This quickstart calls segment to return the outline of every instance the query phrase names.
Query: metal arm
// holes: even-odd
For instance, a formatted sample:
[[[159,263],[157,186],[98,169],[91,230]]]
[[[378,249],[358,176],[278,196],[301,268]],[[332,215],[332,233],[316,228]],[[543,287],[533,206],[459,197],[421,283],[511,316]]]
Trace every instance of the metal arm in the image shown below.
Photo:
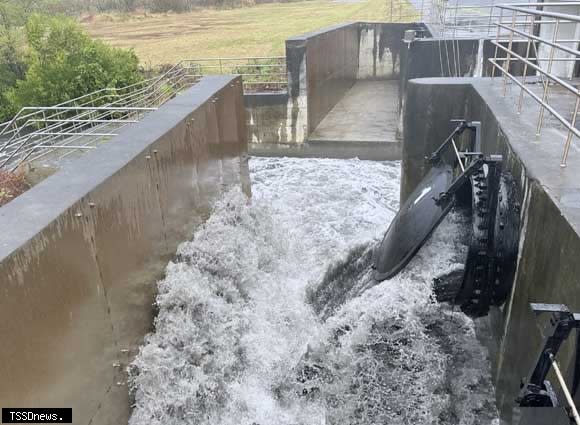
[[[518,397],[516,400],[520,406],[525,407],[551,406],[555,407],[559,404],[556,395],[549,381],[545,380],[552,366],[553,360],[563,343],[569,336],[572,330],[580,328],[580,314],[571,313],[565,305],[557,304],[531,304],[532,310],[536,316],[547,313],[551,314],[549,325],[550,334],[546,339],[527,381],[523,383]]]
[[[459,123],[453,131],[447,138],[431,155],[428,159],[429,162],[432,163],[438,162],[441,158],[441,154],[454,137],[463,133],[467,129],[471,130],[474,133],[475,137],[472,148],[473,151],[477,152],[481,152],[481,136],[480,132],[481,124],[479,121],[468,121],[460,119],[454,119],[450,121],[453,123]]]
[[[440,194],[435,200],[438,205],[445,202],[459,190],[469,179],[475,173],[486,163],[494,163],[502,161],[502,155],[491,155],[487,157],[480,153],[469,153],[473,157],[467,168],[452,182],[447,191]]]

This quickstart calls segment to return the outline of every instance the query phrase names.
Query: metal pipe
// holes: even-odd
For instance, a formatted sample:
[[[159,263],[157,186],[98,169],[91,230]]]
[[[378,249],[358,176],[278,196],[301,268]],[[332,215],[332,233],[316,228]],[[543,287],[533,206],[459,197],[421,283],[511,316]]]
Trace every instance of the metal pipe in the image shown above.
[[[96,147],[88,146],[80,145],[82,146],[68,145],[37,145],[36,148],[57,148],[62,149],[60,148],[69,149],[96,149]]]
[[[558,364],[553,354],[550,353],[549,357],[551,361],[553,369],[558,380],[571,411],[576,424],[580,424],[580,416],[576,407],[573,399],[568,389],[567,385],[561,372]]]
[[[456,156],[458,160],[458,162],[462,172],[465,172],[465,168],[463,164],[462,160],[457,147],[456,144],[455,140],[452,138],[451,140],[454,151]]]
[[[499,43],[497,43],[495,48],[494,51],[494,61],[496,61],[498,52]],[[500,9],[500,14],[499,23],[501,24],[503,21],[503,9]],[[499,26],[497,28],[497,34],[496,39],[499,39],[501,30]],[[492,78],[495,78],[495,68],[496,70],[495,66],[492,70]]]
[[[548,102],[547,101],[549,94],[549,80],[544,85],[543,97],[542,98],[542,103],[540,107],[540,111],[536,133],[536,136],[540,134],[543,125],[544,109],[543,105]],[[550,52],[550,59],[548,63],[547,74],[550,74],[551,72],[556,47],[552,44]],[[553,39],[556,40],[559,29],[559,20],[555,25]]]
[[[551,41],[541,38],[537,36],[520,31],[516,29],[511,29],[506,26],[502,24],[497,24],[498,26],[503,28],[508,29],[528,39],[529,39],[546,44],[550,46],[558,48],[566,52],[580,57],[580,51],[575,49],[569,48],[569,47],[558,44],[563,42],[578,43],[580,40],[569,40],[563,41],[556,39],[555,41]],[[543,25],[546,22],[542,22]]]
[[[580,61],[580,57],[578,58],[570,58],[572,59],[564,58],[553,58],[553,62],[575,62]],[[543,58],[529,57],[528,59],[531,61],[544,62],[551,60],[548,58]],[[497,60],[500,61],[506,61],[508,57],[498,57]],[[510,58],[509,61],[513,62],[515,61],[519,61],[519,59],[515,58]]]
[[[548,103],[543,106],[547,110],[563,125],[571,131],[576,137],[580,138],[580,131],[572,126],[565,118],[552,107]],[[523,88],[536,102],[540,103],[542,102],[541,98],[534,93],[527,87],[520,82],[514,75],[508,74],[508,77],[515,83],[519,86]],[[495,63],[492,59],[488,59],[491,64],[501,70],[504,69],[499,64]]]
[[[525,9],[520,7],[516,7],[509,5],[497,5],[498,8],[520,12],[526,14],[530,14],[538,16],[542,16],[551,17],[560,20],[575,22],[580,22],[580,15],[575,15],[562,13]],[[546,2],[542,6],[548,5]],[[567,5],[575,5],[571,3]]]
[[[560,78],[554,75],[547,72],[540,67],[525,59],[521,56],[514,52],[511,52],[511,55],[519,59],[523,62],[527,62],[529,66],[553,81],[557,83],[575,95],[580,95],[580,90],[576,88]],[[491,43],[495,45],[506,52],[507,48],[493,41]]]
[[[215,58],[205,58],[181,61],[161,76],[142,81],[122,88],[105,88],[50,107],[25,107],[9,122],[0,124],[0,133],[10,136],[0,150],[0,157],[7,158],[2,152],[11,152],[10,157],[18,153],[20,163],[27,158],[39,158],[49,153],[46,149],[62,149],[66,145],[70,151],[65,156],[77,149],[83,149],[105,138],[116,135],[111,129],[137,122],[146,112],[154,110],[181,90],[197,81],[198,76],[192,74],[187,70],[196,70],[200,61],[206,62],[202,65],[210,71],[221,66],[222,72],[234,72],[244,70],[243,74],[247,77],[244,86],[249,87],[259,87],[265,84],[282,88],[287,84],[287,67],[284,56],[276,57],[218,58],[219,65],[214,65]],[[243,63],[249,60],[263,60],[267,63]],[[87,143],[77,144],[81,139],[86,139]],[[52,144],[57,140],[62,140],[60,144]]]
[[[525,90],[521,89],[518,101],[518,106],[517,113],[520,114],[522,109],[523,103],[523,95],[524,91]],[[527,74],[527,62],[524,62],[524,68],[523,72],[522,83],[525,85]],[[531,40],[528,38],[526,50],[526,61],[529,61],[529,55],[531,44]],[[533,27],[532,25],[530,32],[534,31],[533,30]]]
[[[504,63],[505,68],[509,73],[510,61],[511,54],[513,43],[513,30],[510,34],[510,38],[508,46],[507,55],[507,59]],[[507,87],[507,77],[504,72],[503,89],[503,93],[504,97],[506,95]],[[512,29],[515,29],[516,13],[513,13],[512,22]]]
[[[564,151],[561,162],[561,167],[567,167],[567,158],[569,153],[569,149],[571,144],[573,133],[569,129],[567,136]],[[580,97],[577,97],[576,100],[571,122],[571,127],[575,128],[576,121],[580,105]],[[580,422],[576,423],[580,424]]]
[[[34,122],[38,123],[45,122],[68,123],[136,123],[140,121],[136,120],[105,120],[97,119],[91,120],[69,119],[62,120],[50,119],[39,119],[35,120],[29,120],[29,122]]]
[[[50,107],[23,107],[22,110],[56,110],[63,111],[86,110],[95,111],[93,110],[102,111],[137,111],[135,110],[153,111],[158,108],[150,107],[64,107],[52,106]]]

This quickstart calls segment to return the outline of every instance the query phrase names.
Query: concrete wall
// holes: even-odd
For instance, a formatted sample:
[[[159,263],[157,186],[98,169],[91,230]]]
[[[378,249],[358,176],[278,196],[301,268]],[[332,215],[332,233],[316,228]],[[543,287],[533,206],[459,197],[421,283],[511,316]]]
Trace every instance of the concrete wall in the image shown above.
[[[500,72],[497,68],[494,75],[494,68],[488,59],[503,56],[500,49],[496,54],[496,48],[489,40],[469,39],[463,39],[451,40],[424,38],[417,39],[401,50],[401,67],[399,83],[399,109],[401,113],[401,119],[399,125],[398,134],[402,137],[404,130],[403,119],[408,81],[414,79],[440,77],[482,77],[499,76]],[[434,114],[444,114],[450,109],[455,112],[458,106],[452,99],[457,95],[455,89],[451,89],[443,111],[437,109],[439,105],[432,105]],[[511,74],[519,76],[523,74],[523,66],[518,62],[511,62],[510,67]],[[519,54],[525,55],[527,43],[523,42],[513,42],[512,49]],[[528,75],[533,75],[532,71],[528,70]],[[503,66],[503,62],[499,61],[499,65]],[[437,122],[432,119],[428,122]]]
[[[72,407],[74,424],[125,424],[131,411],[124,368],[152,326],[155,285],[179,242],[187,238],[195,227],[207,217],[213,202],[227,186],[241,183],[250,190],[245,154],[247,146],[241,80],[224,76],[206,78],[133,126],[126,128],[106,145],[74,162],[0,209],[0,227],[3,233],[0,248],[0,336],[0,405],[4,407]]]
[[[409,80],[419,78],[444,77],[488,77],[493,75],[493,66],[489,63],[489,59],[496,57],[496,48],[490,40],[478,39],[438,39],[425,38],[416,40],[409,45],[407,49],[402,49],[402,62],[401,79],[403,83]],[[517,53],[525,56],[527,42],[514,41],[511,48]],[[523,65],[515,61],[510,64],[510,72],[514,75],[523,75]],[[505,57],[505,53],[498,49],[497,58]],[[503,62],[499,60],[499,64],[503,66]],[[528,75],[532,75],[532,71],[528,71]],[[497,69],[495,75],[500,75]]]
[[[258,93],[244,95],[244,103],[246,110],[247,117],[246,119],[248,135],[248,142],[255,144],[259,144],[266,141],[284,144],[290,143],[298,137],[296,123],[292,120],[292,116],[288,117],[288,101],[289,97],[287,93]]]
[[[423,158],[435,148],[452,129],[448,119],[463,118],[482,121],[482,143],[484,152],[503,154],[505,166],[515,177],[521,191],[522,221],[518,266],[512,293],[502,308],[492,310],[487,322],[492,338],[488,341],[492,355],[493,372],[498,406],[504,424],[518,424],[519,412],[513,403],[518,393],[521,378],[527,375],[534,364],[541,342],[540,330],[528,307],[531,302],[567,304],[574,312],[580,311],[580,263],[577,259],[580,251],[580,190],[576,172],[580,164],[580,155],[571,155],[567,169],[560,169],[559,164],[564,136],[556,129],[545,128],[539,140],[534,140],[536,112],[532,103],[527,103],[523,109],[529,114],[516,115],[512,98],[501,97],[501,80],[481,79],[422,79],[411,81],[408,86],[405,116],[405,134],[403,152],[403,175],[401,198],[405,199],[427,171]],[[568,343],[559,355],[559,361],[569,379],[574,370],[573,363],[574,344]],[[556,379],[550,378],[557,388]],[[531,421],[525,425],[536,425]]]
[[[357,77],[359,53],[359,33],[357,24],[344,24],[300,36],[306,43],[305,56],[306,66],[308,133],[311,133],[327,114],[353,85]]]
[[[406,23],[358,23],[359,31],[359,63],[357,79],[399,79],[401,68],[401,56],[408,47],[403,41],[404,34],[406,30],[416,30],[419,36],[429,37],[429,33],[422,24]]]
[[[403,37],[405,29],[415,29],[424,33],[425,29],[422,24],[377,23],[349,23],[335,26],[290,38],[286,42],[286,51],[289,81],[287,94],[262,93],[245,95],[245,100],[250,148],[253,154],[274,154],[307,155],[313,150],[305,145],[309,135],[326,115],[353,85],[357,79],[399,79],[401,63],[401,52],[404,48]]]

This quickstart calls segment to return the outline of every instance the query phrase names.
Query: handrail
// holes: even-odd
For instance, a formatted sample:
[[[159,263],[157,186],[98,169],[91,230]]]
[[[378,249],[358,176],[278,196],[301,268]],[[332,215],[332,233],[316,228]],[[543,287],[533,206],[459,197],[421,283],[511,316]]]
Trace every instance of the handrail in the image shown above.
[[[510,10],[532,15],[539,16],[545,16],[555,18],[560,20],[564,20],[574,22],[580,22],[580,16],[576,15],[567,14],[554,12],[550,12],[535,10],[523,9],[525,8],[510,6],[512,5],[499,5],[496,7],[506,10]],[[576,2],[570,2],[567,6],[574,6],[579,4]],[[552,3],[543,3],[542,7],[548,6],[552,6]]]
[[[576,127],[577,116],[580,108],[580,89],[553,71],[553,64],[565,62],[575,63],[580,60],[580,51],[564,44],[575,43],[577,46],[580,40],[560,39],[560,25],[567,23],[580,24],[580,16],[566,13],[529,9],[510,4],[495,6],[502,11],[502,19],[495,23],[497,30],[496,39],[491,41],[495,48],[495,55],[488,60],[493,66],[495,77],[495,70],[499,70],[503,77],[504,82],[503,86],[505,95],[508,80],[515,83],[520,89],[517,113],[521,112],[524,92],[540,105],[536,130],[536,135],[539,135],[544,125],[544,112],[547,111],[568,130],[560,165],[566,167],[571,144],[574,137],[580,139],[580,131]],[[563,111],[550,104],[550,91],[553,90],[552,85],[562,88],[575,99],[573,111]],[[534,74],[543,77],[541,96],[535,93],[526,84],[529,70]],[[527,21],[532,16],[529,32],[515,27],[516,16],[525,16]],[[518,40],[527,41],[527,48],[524,56],[513,49],[514,34],[518,36]],[[550,39],[534,33],[533,29],[535,25],[546,25],[552,25],[548,29],[552,34]],[[513,62],[521,62],[525,67],[520,77],[514,75],[511,70]],[[560,2],[556,3],[542,3],[542,7],[557,5],[580,6],[579,2]],[[539,56],[538,49],[544,46],[550,50],[547,58]],[[507,45],[500,35],[501,31],[507,31],[510,35]],[[530,57],[530,50],[532,46],[535,51],[534,57]],[[505,52],[505,57],[498,57],[498,51]],[[505,16],[503,11],[512,11],[511,16]],[[566,118],[563,114],[571,112],[571,118]],[[556,52],[560,52],[566,55],[556,57]],[[537,17],[550,18],[537,20]],[[503,18],[512,21],[506,23]]]
[[[549,12],[544,10],[554,7],[569,6],[580,6],[580,2],[576,1],[566,2],[562,1],[552,2],[524,2],[501,4],[494,2],[478,5],[462,5],[459,0],[434,0],[430,6],[431,12],[436,11],[438,12],[429,14],[428,22],[443,36],[449,36],[456,38],[472,37],[476,35],[484,35],[491,36],[496,23],[502,19],[502,14],[497,15],[497,11],[509,10],[526,16],[531,9],[537,9],[537,16],[552,17],[556,19],[558,12]],[[521,21],[516,24],[522,26],[534,25],[535,22],[526,23]],[[425,15],[425,11],[421,11],[421,15]],[[573,22],[561,22],[564,24]],[[549,23],[544,21],[541,23]]]
[[[52,106],[26,106],[20,109],[11,120],[0,124],[0,168],[9,167],[13,170],[26,161],[32,161],[48,155],[56,150],[67,150],[60,158],[65,157],[78,151],[90,149],[100,142],[115,135],[120,127],[138,122],[147,113],[153,111],[182,90],[194,84],[205,75],[216,74],[237,74],[243,76],[244,91],[257,91],[261,89],[285,90],[287,86],[286,58],[282,56],[257,56],[253,57],[242,57],[183,59],[161,75],[122,87],[103,88]]]

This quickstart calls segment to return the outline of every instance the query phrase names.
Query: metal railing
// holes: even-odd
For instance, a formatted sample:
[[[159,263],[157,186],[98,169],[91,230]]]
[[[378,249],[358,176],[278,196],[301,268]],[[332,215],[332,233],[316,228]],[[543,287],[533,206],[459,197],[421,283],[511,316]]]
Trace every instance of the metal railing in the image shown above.
[[[437,0],[436,13],[431,15],[431,22],[432,27],[436,32],[436,36],[441,37],[464,38],[485,37],[494,36],[495,24],[500,17],[495,7],[496,5],[494,1],[488,4],[472,5],[464,5],[458,0],[453,1]],[[521,23],[519,22],[515,25],[525,25],[525,22]]]
[[[287,91],[288,80],[286,58],[285,56],[270,56],[268,57],[240,57],[218,58],[207,58],[195,59],[184,61],[189,69],[192,69],[194,75],[199,78],[206,75],[219,74],[235,74],[243,76],[244,93],[258,92],[283,91]]]
[[[496,39],[491,41],[495,47],[494,57],[489,60],[493,67],[493,77],[497,70],[503,77],[503,95],[505,96],[508,83],[515,84],[519,89],[517,112],[521,114],[525,93],[539,105],[536,132],[538,137],[545,123],[545,111],[548,111],[567,132],[560,165],[565,168],[573,137],[580,138],[580,132],[576,127],[578,113],[580,105],[580,91],[573,81],[576,63],[580,58],[578,47],[580,40],[574,37],[566,37],[563,30],[567,26],[572,27],[574,35],[580,20],[580,16],[576,15],[528,8],[517,5],[497,5],[501,11],[499,21],[495,23],[497,30]],[[553,68],[555,63],[569,63],[572,71],[566,76],[561,76],[562,70],[556,73]],[[549,6],[580,6],[580,2],[542,4],[542,10]],[[524,41],[526,46],[525,53],[518,52],[514,47],[514,41]],[[569,111],[561,100],[563,96],[568,96],[575,105]],[[530,23],[523,28],[516,25],[518,21],[517,16],[526,16],[526,22]],[[523,70],[520,75],[515,75],[514,66],[517,62]],[[551,98],[550,92],[558,91],[558,98]],[[538,76],[541,88],[537,89],[536,81]]]
[[[121,127],[138,121],[147,113],[156,109],[180,91],[196,83],[196,78],[181,62],[159,77],[153,78],[122,88],[105,88],[54,106],[44,107],[24,107],[9,121],[0,125],[0,168],[5,168],[13,171],[25,161],[33,161],[59,151],[55,159],[59,160],[75,152],[93,149],[100,143],[115,135]]]
[[[568,2],[564,1],[554,2],[520,2],[512,0],[492,0],[488,3],[473,5],[462,4],[463,0],[410,0],[415,9],[415,13],[408,13],[402,17],[417,17],[430,25],[435,37],[454,38],[496,37],[497,28],[496,24],[504,18],[503,10],[499,6],[511,6],[527,8],[533,7],[542,10],[547,8],[569,6],[575,5],[574,1]],[[527,11],[522,11],[515,14],[516,21],[513,25],[527,31],[533,23],[529,21]],[[405,0],[393,0],[395,5]],[[396,18],[397,5],[394,13]],[[545,19],[543,23],[549,23]]]
[[[24,163],[48,157],[57,163],[69,155],[93,149],[99,144],[118,134],[119,129],[142,119],[145,114],[156,109],[181,91],[193,85],[203,76],[217,74],[242,74],[245,92],[287,90],[286,60],[282,57],[253,57],[251,58],[227,58],[183,60],[159,77],[153,78],[122,88],[106,88],[54,106],[44,107],[33,106],[22,108],[13,119],[0,125],[0,169],[14,170]]]

